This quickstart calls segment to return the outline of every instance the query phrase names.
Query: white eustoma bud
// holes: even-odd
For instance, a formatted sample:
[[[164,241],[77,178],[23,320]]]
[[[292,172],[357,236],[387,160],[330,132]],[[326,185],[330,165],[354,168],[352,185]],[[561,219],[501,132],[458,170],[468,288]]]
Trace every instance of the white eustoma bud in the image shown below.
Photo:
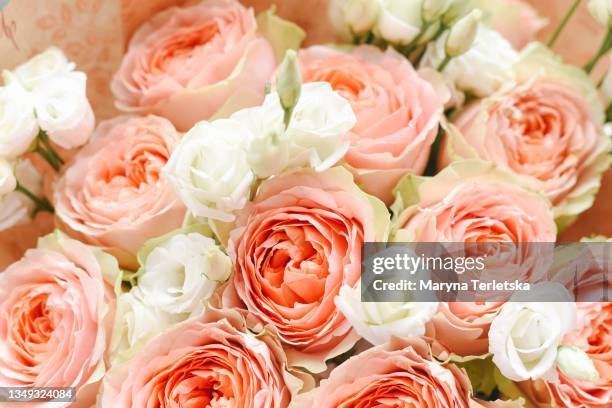
[[[557,365],[562,373],[571,378],[584,381],[593,381],[599,378],[599,374],[595,367],[593,362],[583,350],[575,346],[562,345],[558,348],[557,355]]]
[[[612,0],[590,0],[588,4],[588,8],[591,13],[595,19],[599,22],[605,27],[612,27]]]
[[[479,9],[475,9],[461,19],[451,27],[449,34],[446,40],[445,49],[447,55],[452,58],[460,55],[468,51],[472,45],[477,34],[479,26],[479,21],[483,13]]]
[[[279,68],[276,77],[276,85],[278,94],[280,99],[281,105],[285,111],[291,110],[296,106],[300,96],[301,88],[301,75],[297,58],[297,53],[293,50],[287,50],[287,51],[282,63]]]
[[[366,33],[372,29],[377,20],[381,7],[379,0],[347,0],[343,7],[344,15],[346,23],[354,34],[359,34]]]
[[[0,196],[7,194],[14,190],[16,186],[16,179],[13,172],[13,165],[9,161],[5,159],[0,157]]]
[[[424,0],[422,7],[422,17],[423,21],[428,22],[432,22],[438,20],[448,10],[451,5],[452,1],[450,0]]]
[[[603,95],[606,106],[612,104],[612,65],[611,65],[604,79],[600,88]],[[612,57],[609,62],[612,64]]]

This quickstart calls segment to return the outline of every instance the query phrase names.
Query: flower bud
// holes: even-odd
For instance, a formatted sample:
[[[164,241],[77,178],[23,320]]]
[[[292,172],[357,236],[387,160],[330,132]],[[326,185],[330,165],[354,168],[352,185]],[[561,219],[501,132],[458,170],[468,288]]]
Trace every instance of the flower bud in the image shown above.
[[[558,348],[557,355],[557,367],[567,376],[574,379],[586,381],[593,381],[599,378],[599,374],[594,365],[593,362],[583,350],[575,346],[562,345]]]
[[[290,49],[286,53],[284,60],[278,70],[276,78],[277,91],[279,96],[281,105],[285,111],[291,111],[296,106],[300,96],[301,88],[301,76],[297,59],[297,55],[295,51]]]
[[[606,106],[612,104],[612,65],[611,65],[607,73],[604,78],[602,83],[600,89],[602,93],[604,100]],[[612,59],[611,57],[610,62],[612,64]]]
[[[451,5],[451,0],[424,0],[422,7],[422,18],[424,22],[432,22],[437,20],[448,10]]]
[[[5,159],[0,157],[0,197],[12,191],[16,188],[16,180],[13,171],[13,166],[10,162]]]
[[[347,0],[343,7],[344,17],[346,23],[354,34],[361,34],[370,31],[376,22],[380,11],[381,6],[379,0]]]
[[[451,27],[445,46],[445,50],[448,57],[456,57],[466,52],[471,46],[477,34],[478,30],[479,21],[483,13],[479,9],[475,9],[461,19]]]
[[[612,1],[608,0],[590,0],[588,4],[589,10],[595,19],[599,22],[605,27],[612,27]]]

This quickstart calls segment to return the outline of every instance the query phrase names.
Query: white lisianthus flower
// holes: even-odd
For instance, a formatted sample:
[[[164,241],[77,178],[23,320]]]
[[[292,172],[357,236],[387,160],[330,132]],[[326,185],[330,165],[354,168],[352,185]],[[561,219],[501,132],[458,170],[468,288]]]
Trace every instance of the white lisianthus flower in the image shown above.
[[[33,99],[32,95],[26,91],[18,81],[8,81],[6,86],[0,88],[0,156],[8,158],[15,158],[27,151],[37,135],[39,129],[34,112]],[[5,72],[5,76],[10,76],[10,73]]]
[[[36,205],[25,195],[18,191],[12,191],[8,193],[0,196],[0,231],[10,228],[13,226],[25,223],[30,220],[30,216]],[[17,181],[35,195],[40,196],[43,188],[41,176],[29,160],[18,160],[14,167],[14,176]]]
[[[113,336],[110,348],[111,359],[113,364],[128,360],[150,340],[170,326],[183,320],[181,316],[172,315],[156,308],[150,305],[144,300],[144,296],[138,287],[134,287],[130,292],[124,293],[118,297],[117,302],[116,316]]]
[[[15,189],[16,185],[16,179],[13,172],[13,164],[0,156],[0,197],[11,192]]]
[[[557,356],[557,349],[564,335],[573,328],[576,322],[576,307],[569,294],[565,288],[559,284],[546,283],[533,287],[528,296],[537,302],[520,302],[518,297],[504,304],[497,317],[493,320],[489,332],[489,351],[493,356],[493,361],[503,375],[513,381],[544,378],[552,381],[556,373],[554,369]],[[551,303],[552,299],[559,300]]]
[[[35,97],[35,109],[40,128],[46,131],[52,141],[62,147],[68,149],[80,146],[86,143],[94,128],[94,115],[86,95],[86,75],[80,72],[70,72],[60,74],[36,87],[33,93]]]
[[[147,302],[157,308],[167,313],[178,315],[183,314],[187,317],[197,315],[204,310],[206,302],[212,295],[218,284],[227,281],[233,268],[230,259],[217,245],[213,239],[195,232],[185,234],[181,233],[174,235],[151,250],[144,260],[143,273],[138,280],[138,286]]]
[[[283,132],[283,110],[277,93],[273,92],[267,96],[262,106],[243,110],[234,114],[231,118],[243,124],[249,129],[250,138],[247,148],[248,161],[257,175],[263,178],[278,174],[287,169],[301,167],[310,167],[319,172],[328,169],[338,162],[346,154],[349,144],[343,137],[357,122],[349,102],[334,91],[328,82],[314,82],[303,85],[300,98],[295,108],[288,128]]]
[[[250,137],[250,131],[238,121],[231,119],[222,119],[211,122],[204,121],[197,124],[186,133],[163,170],[187,207],[194,215],[229,222],[235,219],[234,212],[243,208],[249,197],[251,185],[255,177],[248,163],[244,144]]]
[[[422,336],[425,332],[425,325],[436,313],[438,306],[438,302],[362,302],[359,285],[352,287],[344,285],[335,299],[336,305],[360,336],[373,345],[378,345],[388,342],[392,336],[404,337],[411,336]]]
[[[382,4],[379,15],[373,30],[376,36],[380,37],[391,43],[404,44],[410,43],[420,32],[423,25],[421,13],[423,0],[380,0]]]
[[[57,75],[66,73],[74,70],[75,64],[69,61],[62,51],[56,47],[51,47],[32,58],[16,68],[13,72],[16,77],[25,88],[30,91],[43,84],[50,78]]]
[[[605,27],[612,27],[612,1],[608,0],[589,0],[588,5],[589,10],[595,19]]]
[[[443,72],[445,77],[454,83],[457,89],[471,92],[478,97],[484,97],[492,94],[504,84],[514,80],[513,65],[519,58],[518,54],[507,40],[495,31],[480,24],[471,48],[461,55],[450,60]],[[445,47],[448,34],[447,32],[436,41],[429,44],[421,62],[421,67],[427,67],[435,69],[441,64],[446,55]]]

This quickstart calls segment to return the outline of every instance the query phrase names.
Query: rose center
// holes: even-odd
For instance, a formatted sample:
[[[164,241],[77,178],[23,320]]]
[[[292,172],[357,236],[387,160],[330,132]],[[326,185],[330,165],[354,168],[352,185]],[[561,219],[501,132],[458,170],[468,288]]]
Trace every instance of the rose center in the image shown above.
[[[172,67],[183,65],[191,59],[198,48],[205,45],[219,33],[219,27],[215,21],[209,21],[199,26],[186,28],[182,30],[178,30],[159,47],[157,49],[151,60],[151,69],[153,73],[161,73],[171,71]]]

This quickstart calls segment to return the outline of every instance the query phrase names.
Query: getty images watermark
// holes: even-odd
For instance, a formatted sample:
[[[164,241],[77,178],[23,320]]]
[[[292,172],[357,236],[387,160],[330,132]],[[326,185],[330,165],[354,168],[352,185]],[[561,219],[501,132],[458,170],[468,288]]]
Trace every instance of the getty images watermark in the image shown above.
[[[569,292],[568,301],[609,301],[611,297],[609,284],[612,270],[612,243],[602,242],[576,243],[560,245],[553,243],[364,243],[362,251],[361,301],[373,302],[438,301],[510,301],[517,299],[524,301],[560,301],[554,291],[543,291],[539,288],[545,283]]]

